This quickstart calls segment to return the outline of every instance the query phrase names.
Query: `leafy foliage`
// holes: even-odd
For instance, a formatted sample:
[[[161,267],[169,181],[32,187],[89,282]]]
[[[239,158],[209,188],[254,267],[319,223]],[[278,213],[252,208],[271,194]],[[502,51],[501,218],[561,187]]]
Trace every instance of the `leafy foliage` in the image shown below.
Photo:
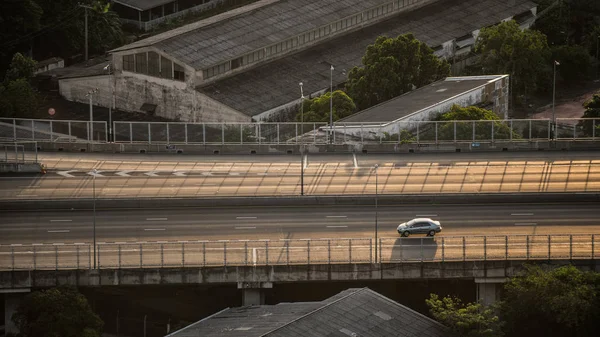
[[[480,53],[480,58],[477,66],[483,74],[511,74],[511,89],[514,97],[536,91],[539,87],[539,83],[547,81],[550,75],[550,59],[551,53],[545,35],[538,31],[526,29],[522,31],[516,21],[512,20],[491,27],[483,28],[478,37],[475,47],[476,52]]]
[[[355,112],[356,106],[351,98],[344,92],[340,90],[333,91],[333,95],[329,92],[324,94],[311,100],[304,100],[304,109],[303,122],[322,122],[329,123],[330,117],[330,98],[332,98],[333,112],[333,122],[349,116]],[[300,122],[302,119],[302,115],[299,111],[296,117],[296,121]]]
[[[43,12],[42,9],[35,0],[2,0],[0,3],[0,25],[3,29],[0,29],[0,64],[0,77],[5,72],[12,56],[15,50],[27,49],[27,41],[22,38],[40,29],[40,20]]]
[[[72,287],[61,287],[52,289],[34,292],[26,296],[18,308],[12,319],[20,331],[20,336],[25,337],[36,337],[40,336],[55,337],[100,337],[102,328],[104,323],[91,309],[85,297],[79,293]]]
[[[483,121],[481,122],[456,123],[456,140],[469,140],[473,139],[473,128],[475,128],[475,140],[492,139],[492,125],[493,123],[494,139],[509,139],[511,131],[509,126],[501,122],[500,118],[492,111],[473,106],[463,107],[454,104],[449,111],[438,116],[437,121],[446,121],[450,123],[442,123],[438,128],[438,139],[454,139],[455,127],[453,121]],[[521,138],[518,134],[513,132],[513,139]]]
[[[429,308],[431,315],[440,323],[448,327],[459,337],[498,337],[503,336],[501,329],[501,322],[493,308],[489,307],[484,307],[480,304],[476,303],[463,303],[459,298],[447,297],[441,298],[435,294],[431,294],[429,299],[425,301]]]
[[[561,62],[557,74],[565,82],[570,83],[586,79],[590,79],[593,72],[593,59],[584,47],[577,45],[573,45],[569,46],[560,46],[553,49],[553,59]]]
[[[378,37],[374,44],[368,46],[365,54],[362,59],[363,67],[355,67],[350,71],[346,85],[346,90],[353,99],[359,109],[364,109],[398,96],[413,89],[426,85],[449,75],[450,67],[447,62],[436,57],[431,49],[424,43],[419,41],[410,33],[393,38],[382,36]]]
[[[590,99],[583,104],[585,110],[583,118],[600,118],[600,92],[593,95],[591,99]],[[600,119],[595,121],[595,123],[591,120],[583,120],[579,122],[579,124],[583,131],[584,135],[589,136],[595,135],[596,137],[600,136]],[[593,132],[594,124],[596,128],[595,133]]]
[[[37,62],[28,57],[23,56],[21,53],[16,53],[13,57],[9,68],[6,73],[5,78],[5,83],[19,79],[24,78],[30,78],[33,76],[36,66]]]
[[[600,318],[600,274],[587,272],[583,272],[572,266],[566,266],[551,270],[546,270],[536,266],[530,266],[522,275],[512,278],[505,286],[505,292],[501,306],[501,315],[506,322],[505,331],[507,335],[516,337],[527,336],[600,336],[600,326],[597,322]]]
[[[539,4],[538,13],[543,11],[554,3],[557,3],[543,15],[537,18],[533,28],[540,31],[546,35],[550,45],[570,45],[577,44],[585,47],[590,51],[595,43],[594,34],[600,27],[600,2],[596,0],[564,0],[560,1],[552,0],[533,0]]]
[[[38,102],[38,96],[28,81],[33,74],[36,62],[29,58],[17,52],[13,58],[4,80],[0,85],[0,116],[5,117],[31,117],[37,108]]]

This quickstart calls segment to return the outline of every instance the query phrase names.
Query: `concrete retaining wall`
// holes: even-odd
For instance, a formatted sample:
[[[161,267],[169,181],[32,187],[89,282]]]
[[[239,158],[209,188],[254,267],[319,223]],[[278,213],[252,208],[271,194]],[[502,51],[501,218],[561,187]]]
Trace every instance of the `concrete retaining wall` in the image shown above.
[[[42,168],[41,164],[37,163],[25,163],[27,164],[19,163],[0,163],[0,174],[3,173],[42,173]]]
[[[427,144],[395,144],[391,143],[379,144],[356,144],[334,145],[322,144],[318,145],[310,144],[305,145],[306,151],[310,153],[354,153],[358,152],[369,153],[454,152],[491,152],[514,151],[563,150],[600,150],[600,139],[593,141],[589,140],[583,141],[550,141],[473,143],[469,142],[463,143]],[[242,145],[226,144],[203,145],[199,144],[194,145],[188,144],[159,144],[131,143],[104,143],[94,144],[82,143],[38,142],[38,147],[42,151],[87,152],[122,153],[172,153],[211,154],[290,154],[299,153],[301,146],[297,144],[281,145],[260,145],[246,144]]]
[[[187,284],[225,284],[230,283],[241,284],[306,282],[317,281],[384,280],[404,280],[500,278],[511,277],[517,274],[525,264],[540,263],[555,265],[573,264],[583,270],[600,271],[600,260],[568,260],[534,261],[467,261],[377,264],[324,264],[273,266],[207,267],[166,268],[79,270],[39,271],[0,271],[0,289],[51,287],[62,285],[89,286],[144,285]]]
[[[342,205],[374,205],[374,195],[362,195],[358,196],[302,196],[268,197],[178,198],[146,198],[128,199],[124,198],[114,199],[96,198],[96,209],[159,209],[192,207],[196,208],[209,207],[256,207],[307,206]],[[600,193],[527,193],[453,194],[407,195],[378,195],[378,205],[423,204],[470,204],[529,203],[533,202],[544,203],[581,203],[592,202],[600,204]],[[52,210],[93,209],[93,199],[55,199],[53,200],[0,200],[0,210]]]

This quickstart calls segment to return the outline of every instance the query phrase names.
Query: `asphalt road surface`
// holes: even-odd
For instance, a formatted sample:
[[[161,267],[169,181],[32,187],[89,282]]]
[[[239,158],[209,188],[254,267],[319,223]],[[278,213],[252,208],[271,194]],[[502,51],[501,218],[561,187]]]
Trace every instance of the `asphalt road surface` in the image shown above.
[[[299,195],[302,189],[301,176],[304,172],[304,190],[306,195],[341,195],[364,194],[399,194],[529,192],[600,192],[600,154],[596,152],[506,152],[500,153],[401,154],[389,155],[352,155],[348,154],[310,155],[301,160],[300,156],[197,156],[153,155],[41,154],[40,159],[50,170],[44,176],[0,176],[0,199],[90,198],[105,198],[263,196]]]
[[[375,228],[375,206],[324,206],[320,207],[253,207],[181,209],[115,210],[96,211],[96,238],[98,243],[131,242],[147,242],[191,240],[262,240],[340,238],[373,238]],[[600,234],[600,221],[597,204],[560,204],[496,205],[482,205],[380,206],[377,210],[378,237],[398,238],[395,229],[399,223],[417,217],[429,217],[441,221],[443,228],[441,236],[468,235],[543,234]],[[0,244],[52,244],[91,243],[93,239],[93,212],[89,210],[38,212],[0,212]]]

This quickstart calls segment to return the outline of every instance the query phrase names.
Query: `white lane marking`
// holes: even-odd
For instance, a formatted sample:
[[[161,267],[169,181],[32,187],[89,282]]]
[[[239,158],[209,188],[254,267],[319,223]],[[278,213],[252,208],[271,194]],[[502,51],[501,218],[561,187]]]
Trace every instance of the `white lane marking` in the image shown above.
[[[17,196],[22,197],[36,197],[39,195],[31,194],[20,194]]]
[[[148,218],[145,220],[150,221],[165,221],[169,218]]]
[[[256,266],[257,260],[257,252],[256,248],[253,248],[252,258],[253,260],[253,265]]]
[[[172,174],[176,176],[182,177],[186,177],[186,172],[178,171],[174,171]]]
[[[67,219],[54,219],[50,220],[50,222],[70,222],[73,220]]]
[[[515,223],[515,226],[535,226],[538,224],[534,223]]]
[[[128,173],[134,172],[132,171],[127,170],[125,171],[120,171],[115,174],[123,177],[131,177]]]
[[[74,243],[74,245],[85,245],[85,243]]]
[[[424,214],[420,215],[416,215],[416,217],[436,217],[439,215],[435,214]]]
[[[247,216],[240,216],[236,217],[236,219],[257,219],[257,217]]]
[[[144,173],[145,175],[153,177],[157,177],[159,175],[155,174],[161,172],[159,171],[152,171]]]
[[[347,218],[347,216],[341,215],[338,215],[334,216],[326,216],[326,218]]]
[[[325,226],[328,228],[345,228],[349,227],[344,225],[341,225],[337,226]]]
[[[46,232],[51,233],[67,233],[71,231],[69,230],[49,230]]]
[[[532,216],[535,214],[533,213],[512,213],[511,216]]]
[[[22,246],[22,244],[11,244],[11,246]]]
[[[64,245],[64,243],[53,243],[53,245],[57,246],[58,245]]]
[[[164,231],[167,229],[163,228],[148,228],[144,229],[144,231]]]
[[[353,160],[354,168],[358,168],[358,165],[356,155],[357,154],[353,153]]]
[[[95,170],[97,171],[93,171],[87,172],[87,174],[95,177],[105,177],[99,173],[101,173],[105,171]]]
[[[70,170],[68,171],[59,171],[56,173],[62,176],[70,178],[71,177],[75,177],[69,173],[74,172],[78,172],[75,170]]]
[[[243,226],[239,227],[235,227],[235,229],[256,229],[256,227],[250,226]]]
[[[307,155],[304,155],[302,159],[303,163],[302,164],[304,169],[306,169],[308,165]]]

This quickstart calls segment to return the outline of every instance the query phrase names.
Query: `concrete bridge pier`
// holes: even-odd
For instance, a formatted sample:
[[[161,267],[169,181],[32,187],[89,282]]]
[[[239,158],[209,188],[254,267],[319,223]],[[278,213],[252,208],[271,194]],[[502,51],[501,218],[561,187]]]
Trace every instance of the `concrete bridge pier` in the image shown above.
[[[265,295],[263,289],[269,289],[273,288],[273,282],[238,282],[238,289],[242,289],[242,306],[263,305],[265,302]]]
[[[26,294],[32,290],[29,288],[16,288],[14,289],[0,289],[0,293],[4,294],[4,318],[5,332],[6,334],[11,333],[15,334],[19,332],[16,326],[12,320],[12,316],[16,311],[17,308]]]
[[[477,295],[477,302],[487,306],[491,305],[495,303],[500,300],[502,288],[503,284],[508,280],[504,277],[489,277],[487,278],[475,278],[476,287]]]

